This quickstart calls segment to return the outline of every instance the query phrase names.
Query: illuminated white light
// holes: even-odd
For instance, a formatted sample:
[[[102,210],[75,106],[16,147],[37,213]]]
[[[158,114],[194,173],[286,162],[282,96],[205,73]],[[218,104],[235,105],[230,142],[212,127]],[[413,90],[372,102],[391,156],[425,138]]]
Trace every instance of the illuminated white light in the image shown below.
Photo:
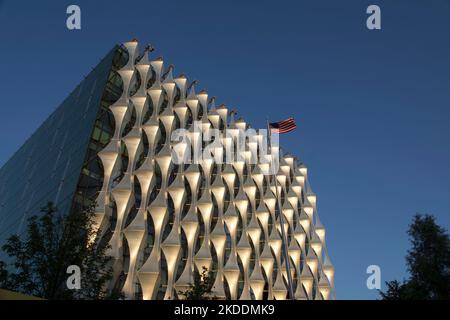
[[[100,238],[108,226],[113,202],[116,208],[117,221],[111,240],[111,254],[120,268],[124,236],[129,248],[129,268],[123,290],[127,299],[136,297],[136,282],[141,286],[143,299],[156,299],[158,291],[162,289],[162,265],[166,267],[167,281],[164,294],[164,299],[173,299],[176,292],[188,289],[193,280],[193,272],[203,267],[216,267],[213,295],[225,299],[225,282],[232,299],[249,299],[252,291],[256,299],[262,299],[266,284],[269,299],[286,299],[288,290],[283,277],[287,278],[287,265],[282,260],[284,247],[277,207],[280,203],[285,230],[291,240],[288,249],[291,274],[302,273],[294,294],[296,299],[334,298],[334,269],[328,258],[325,242],[325,229],[318,219],[315,194],[309,191],[308,170],[291,156],[280,157],[280,167],[273,173],[270,165],[277,157],[280,147],[274,145],[260,157],[261,163],[251,164],[267,137],[261,130],[247,141],[242,157],[227,163],[216,163],[218,159],[223,159],[234,147],[241,131],[250,127],[243,119],[235,120],[229,109],[223,105],[216,107],[205,91],[196,92],[196,83],[191,85],[185,76],[173,77],[171,68],[165,68],[163,59],[150,60],[147,53],[139,60],[138,42],[133,41],[124,44],[130,60],[117,72],[122,80],[124,89],[119,99],[109,107],[114,118],[115,128],[111,141],[98,155],[103,165],[104,182],[98,196],[94,222]],[[219,138],[221,145],[212,147],[213,159],[203,159],[197,163],[181,163],[176,167],[172,157],[173,151],[182,158],[191,151],[191,145],[201,145],[203,135],[219,128],[228,134]],[[169,140],[176,127],[188,129],[190,141],[176,142]],[[132,208],[137,202],[136,184],[140,187],[140,205],[137,215],[128,221]],[[122,168],[122,145],[126,146],[129,162],[127,168]],[[124,130],[131,121],[134,107],[136,114],[135,124],[124,137]],[[139,73],[141,84],[133,96],[129,94]],[[200,122],[200,132],[194,130],[194,121]],[[148,238],[149,227],[153,227],[152,240]],[[153,114],[145,115],[152,106]],[[144,148],[144,135],[149,145]],[[303,253],[307,253],[306,261],[302,261]],[[238,257],[244,267],[240,270]],[[249,268],[253,258],[255,266]],[[313,291],[321,293],[313,297]],[[119,176],[121,181],[112,181]],[[150,254],[148,243],[152,243]]]

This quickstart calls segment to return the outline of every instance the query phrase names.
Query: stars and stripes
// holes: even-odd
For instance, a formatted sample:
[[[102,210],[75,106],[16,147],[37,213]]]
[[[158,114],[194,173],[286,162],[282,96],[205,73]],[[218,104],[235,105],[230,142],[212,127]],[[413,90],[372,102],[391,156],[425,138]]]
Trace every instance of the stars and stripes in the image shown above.
[[[271,123],[269,123],[269,127],[271,132],[279,133],[279,134],[283,133],[287,133],[292,131],[296,129],[296,124],[294,118],[291,117],[287,119],[282,121]]]

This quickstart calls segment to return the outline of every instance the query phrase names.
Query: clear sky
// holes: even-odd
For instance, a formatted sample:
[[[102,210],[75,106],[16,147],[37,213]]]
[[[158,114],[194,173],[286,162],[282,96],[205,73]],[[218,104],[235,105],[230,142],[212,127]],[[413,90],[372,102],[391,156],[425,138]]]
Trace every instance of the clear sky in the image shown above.
[[[450,222],[450,0],[382,0],[210,1],[18,1],[0,0],[0,123],[0,166],[5,162],[115,44],[137,37],[142,44],[151,43],[157,49],[153,57],[162,55],[167,64],[175,64],[175,74],[186,73],[189,79],[199,79],[199,89],[204,88],[221,103],[237,108],[240,115],[255,127],[264,127],[266,117],[276,122],[290,116],[296,117],[298,128],[295,132],[282,136],[281,143],[285,149],[299,156],[309,168],[311,186],[318,196],[319,214],[327,229],[327,245],[336,270],[336,297],[343,299],[374,299],[378,294],[366,288],[366,268],[373,263],[381,267],[383,281],[406,277],[404,257],[409,246],[406,231],[413,215],[418,212],[435,214],[439,224],[449,229]],[[81,6],[82,30],[70,32],[66,27],[66,9],[71,3]],[[381,6],[382,30],[369,31],[366,27],[366,9],[371,3]]]

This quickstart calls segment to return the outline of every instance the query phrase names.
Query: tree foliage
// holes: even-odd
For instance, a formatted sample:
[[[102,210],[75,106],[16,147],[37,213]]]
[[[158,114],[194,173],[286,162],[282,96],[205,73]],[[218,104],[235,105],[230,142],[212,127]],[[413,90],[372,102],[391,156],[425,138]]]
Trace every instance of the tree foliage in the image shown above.
[[[190,284],[190,288],[185,291],[179,291],[179,295],[184,296],[184,299],[189,300],[210,300],[215,298],[211,296],[214,279],[210,276],[207,268],[203,266],[201,275],[198,271],[194,271],[194,284]]]
[[[450,299],[450,243],[449,236],[445,229],[436,224],[434,216],[428,215],[416,215],[409,227],[408,233],[411,243],[411,248],[408,252],[406,258],[407,267],[410,275],[409,279],[401,283],[397,280],[386,282],[387,288],[387,292],[380,292],[382,298],[386,300],[405,300],[409,299],[422,300]]]
[[[7,262],[0,261],[0,287],[18,292],[48,299],[99,299],[108,297],[106,286],[112,275],[110,264],[110,258],[106,253],[107,247],[99,247],[92,241],[95,237],[92,221],[94,213],[93,207],[88,208],[82,212],[78,212],[62,216],[50,201],[45,207],[41,209],[41,214],[29,218],[26,235],[22,237],[13,234],[2,247],[8,257]],[[66,282],[69,276],[66,269],[71,265],[78,265],[81,270],[81,289],[68,289]]]

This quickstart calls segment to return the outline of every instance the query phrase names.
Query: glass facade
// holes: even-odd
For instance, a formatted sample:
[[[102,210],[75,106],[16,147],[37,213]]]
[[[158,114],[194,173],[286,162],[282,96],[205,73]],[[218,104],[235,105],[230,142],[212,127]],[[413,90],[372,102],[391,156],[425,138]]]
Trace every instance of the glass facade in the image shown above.
[[[60,213],[68,213],[72,207],[77,189],[84,183],[80,174],[91,175],[95,178],[99,178],[95,172],[89,172],[89,165],[96,159],[90,159],[90,149],[95,148],[92,144],[93,139],[102,145],[110,141],[106,130],[102,130],[102,126],[98,119],[101,115],[103,100],[112,98],[106,94],[106,88],[111,81],[112,66],[117,52],[117,47],[109,52],[102,60],[20,148],[0,170],[0,244],[4,243],[7,238],[14,233],[21,234],[26,231],[27,219],[31,216],[39,213],[41,207],[50,201],[56,205]]]

